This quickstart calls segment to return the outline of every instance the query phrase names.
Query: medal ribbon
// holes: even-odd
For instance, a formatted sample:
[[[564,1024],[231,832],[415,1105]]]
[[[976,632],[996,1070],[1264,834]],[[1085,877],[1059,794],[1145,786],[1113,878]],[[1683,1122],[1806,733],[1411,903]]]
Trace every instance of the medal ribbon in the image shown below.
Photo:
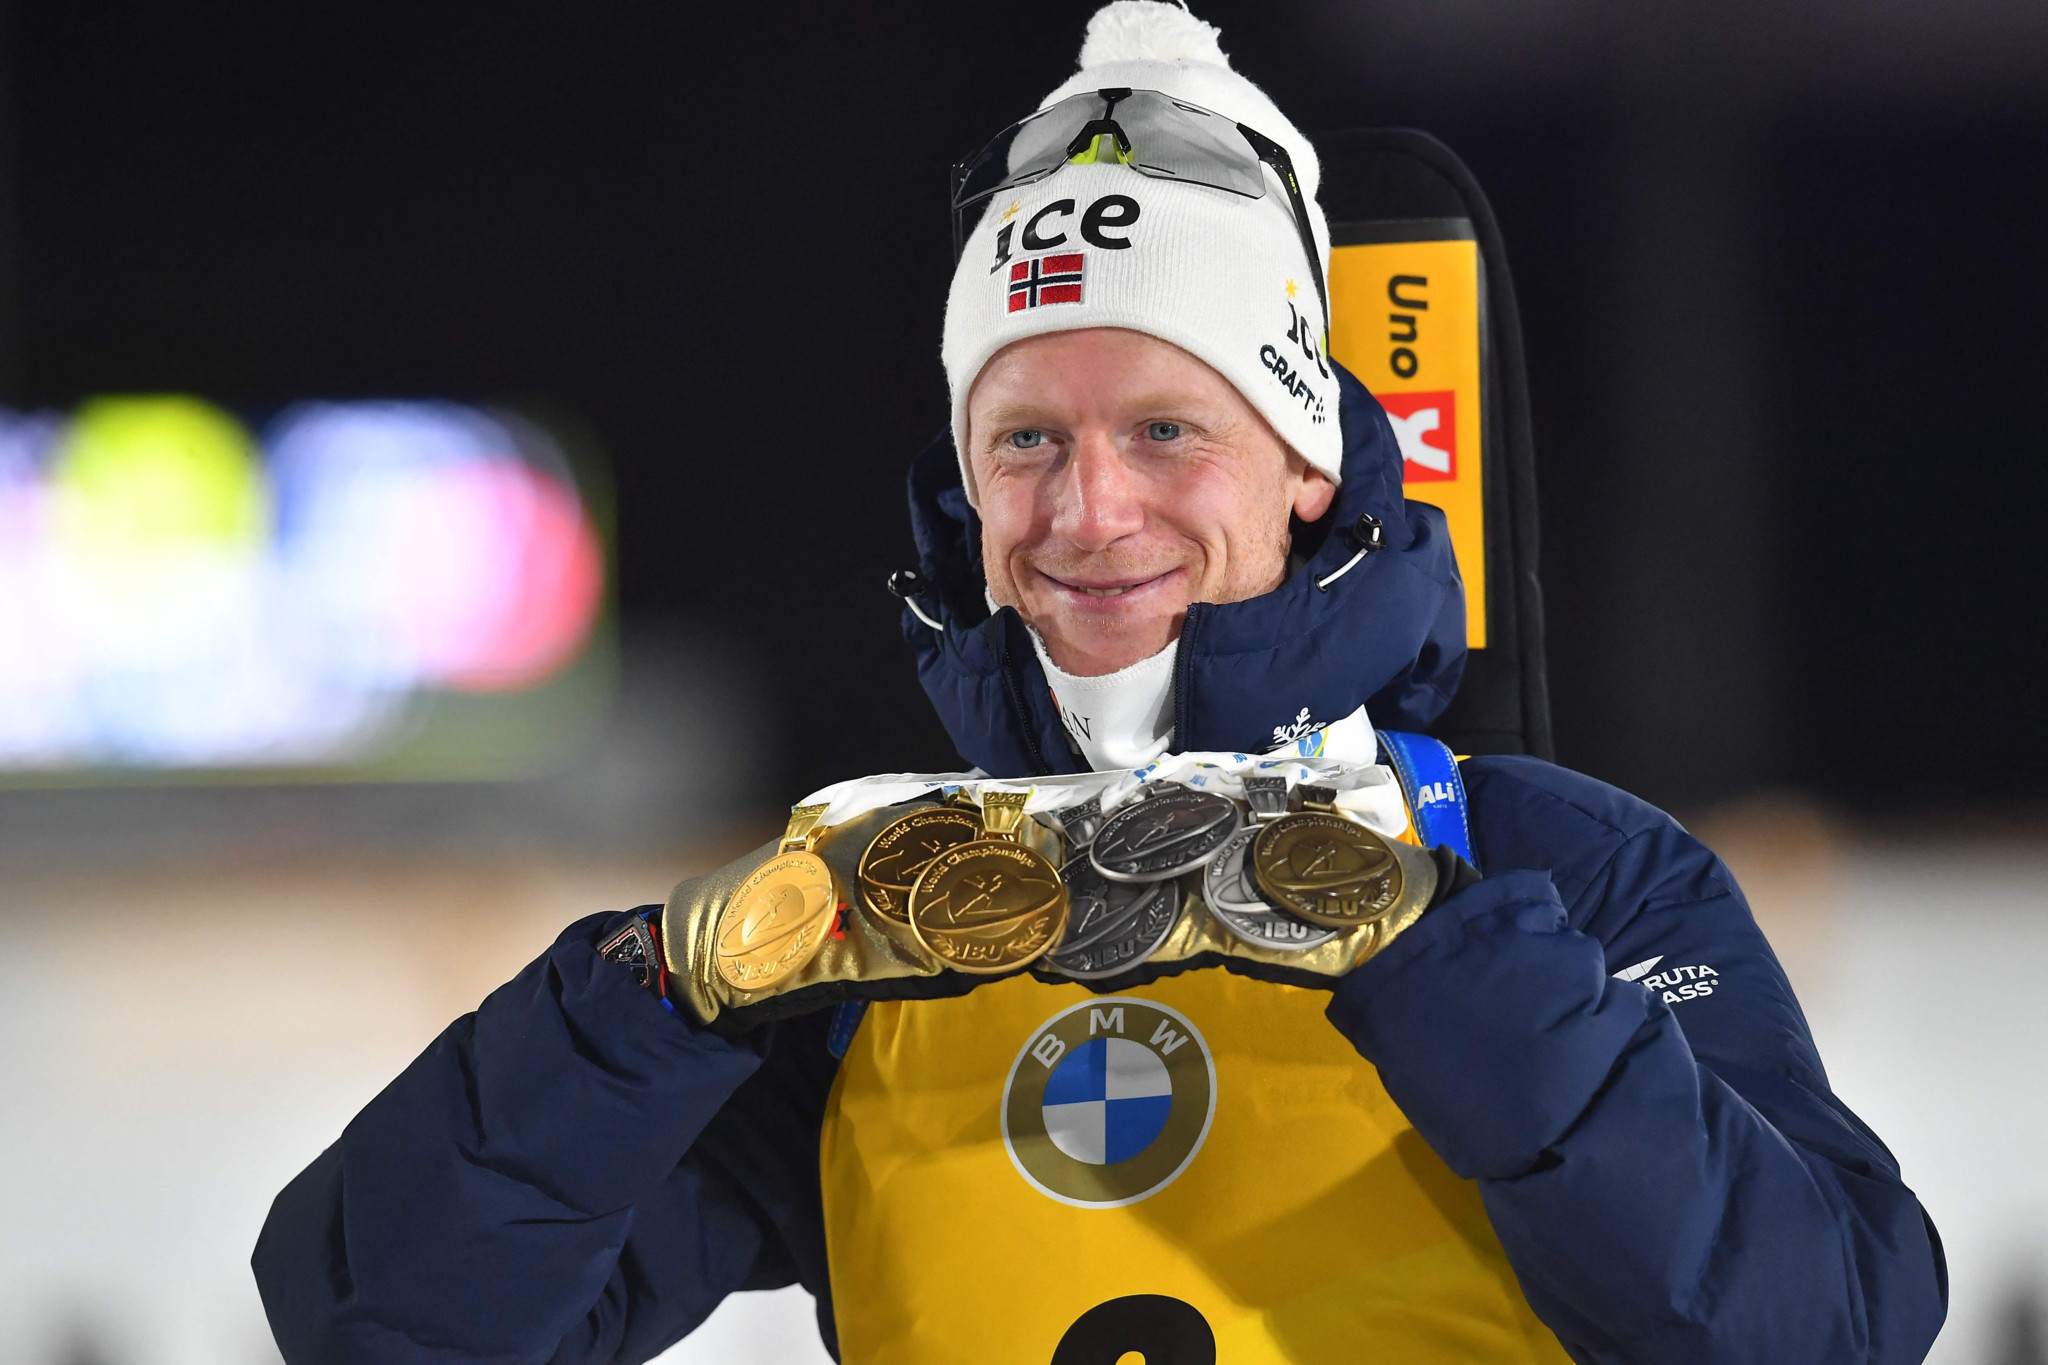
[[[825,806],[820,824],[837,825],[874,810],[923,797],[939,797],[950,791],[962,791],[979,805],[984,793],[1024,793],[1024,812],[1058,829],[1054,813],[1095,797],[1105,816],[1161,783],[1173,783],[1245,800],[1244,777],[1282,777],[1290,789],[1307,783],[1335,790],[1334,805],[1381,834],[1396,838],[1409,827],[1406,803],[1393,771],[1375,762],[1377,741],[1361,710],[1357,714],[1265,756],[1220,752],[1195,752],[1165,755],[1141,768],[1040,777],[1027,782],[961,773],[881,774],[834,783],[808,796],[802,806]]]

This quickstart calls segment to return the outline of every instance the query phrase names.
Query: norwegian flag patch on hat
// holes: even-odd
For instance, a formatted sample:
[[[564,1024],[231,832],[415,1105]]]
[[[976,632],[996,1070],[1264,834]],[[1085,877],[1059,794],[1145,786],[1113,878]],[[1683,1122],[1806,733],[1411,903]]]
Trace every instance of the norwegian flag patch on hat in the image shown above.
[[[1009,278],[1008,312],[1014,313],[1045,304],[1082,303],[1085,253],[1075,252],[1033,258],[1013,264]]]

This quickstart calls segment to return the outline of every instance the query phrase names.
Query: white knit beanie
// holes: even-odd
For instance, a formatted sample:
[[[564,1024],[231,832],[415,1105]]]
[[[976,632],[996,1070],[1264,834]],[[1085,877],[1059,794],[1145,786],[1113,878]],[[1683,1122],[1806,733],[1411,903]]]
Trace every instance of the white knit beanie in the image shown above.
[[[953,403],[953,433],[970,501],[976,497],[967,445],[967,399],[986,361],[1006,345],[1034,335],[1096,327],[1123,327],[1156,336],[1197,356],[1226,377],[1305,461],[1337,480],[1341,458],[1336,382],[1322,354],[1322,308],[1283,184],[1267,167],[1265,196],[1255,200],[1221,189],[1153,178],[1115,163],[1065,166],[1041,181],[994,195],[968,238],[950,288],[942,348]],[[1312,146],[1257,86],[1231,69],[1215,27],[1162,0],[1114,0],[1090,18],[1076,73],[1042,100],[1041,110],[1077,92],[1119,87],[1158,91],[1240,122],[1285,148],[1294,166],[1324,270],[1329,252],[1327,225],[1318,204],[1319,162]],[[1114,194],[1135,204],[1108,206],[1091,219],[1089,209]]]

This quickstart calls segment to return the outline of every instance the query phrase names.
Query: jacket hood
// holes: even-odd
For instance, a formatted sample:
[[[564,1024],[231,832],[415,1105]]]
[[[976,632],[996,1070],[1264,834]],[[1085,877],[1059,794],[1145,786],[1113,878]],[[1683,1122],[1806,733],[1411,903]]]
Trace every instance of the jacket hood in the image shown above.
[[[1296,569],[1276,591],[1232,604],[1191,604],[1182,631],[1174,681],[1175,751],[1262,752],[1342,718],[1363,704],[1377,729],[1420,730],[1442,713],[1456,690],[1466,656],[1463,591],[1442,511],[1402,497],[1402,462],[1396,439],[1380,404],[1352,375],[1331,363],[1339,382],[1343,477],[1329,514],[1295,534]],[[952,440],[943,434],[916,456],[909,473],[910,511],[924,585],[916,604],[944,628],[935,630],[906,606],[903,629],[918,658],[920,680],[965,761],[992,775],[1014,777],[1079,770],[1024,624],[1013,608],[987,611],[978,518],[967,501]],[[1353,527],[1363,513],[1381,522],[1385,543],[1321,591],[1316,585],[1354,557],[1356,545],[1331,529]]]

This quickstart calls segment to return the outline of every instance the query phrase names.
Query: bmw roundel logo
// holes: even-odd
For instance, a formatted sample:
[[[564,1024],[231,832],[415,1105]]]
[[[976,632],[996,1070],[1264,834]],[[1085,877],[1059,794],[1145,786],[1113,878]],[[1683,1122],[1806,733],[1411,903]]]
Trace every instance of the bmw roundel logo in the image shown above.
[[[1052,1017],[1032,1033],[1018,1053],[1006,1084],[1002,1107],[1004,1144],[1023,1179],[1049,1197],[1076,1207],[1117,1207],[1141,1201],[1173,1182],[1196,1156],[1209,1130],[1215,1103],[1214,1065],[1204,1038],[1182,1014],[1153,1002],[1127,997],[1102,997],[1077,1004]]]

